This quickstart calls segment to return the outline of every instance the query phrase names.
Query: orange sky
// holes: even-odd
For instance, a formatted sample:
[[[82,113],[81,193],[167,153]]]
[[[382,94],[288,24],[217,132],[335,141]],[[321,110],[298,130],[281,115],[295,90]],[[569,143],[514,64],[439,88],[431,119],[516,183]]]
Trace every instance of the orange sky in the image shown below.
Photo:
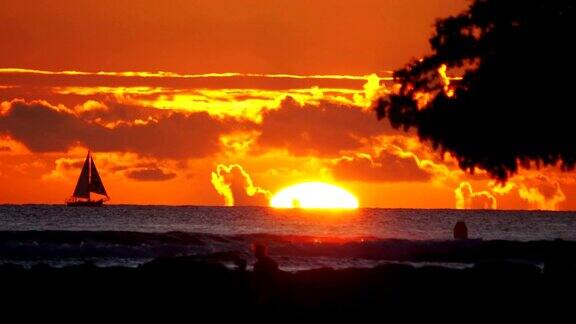
[[[481,172],[471,176],[460,172],[448,155],[443,158],[409,134],[391,129],[387,122],[378,122],[369,107],[372,100],[392,87],[390,71],[426,53],[434,19],[462,11],[468,1],[443,0],[287,1],[104,1],[57,1],[3,1],[0,17],[0,134],[0,203],[61,203],[70,195],[88,147],[95,152],[95,160],[114,203],[225,205],[266,205],[269,195],[288,185],[304,181],[328,181],[354,191],[363,207],[575,209],[576,178],[573,173],[563,174],[555,169],[523,171],[504,187],[496,185]]]

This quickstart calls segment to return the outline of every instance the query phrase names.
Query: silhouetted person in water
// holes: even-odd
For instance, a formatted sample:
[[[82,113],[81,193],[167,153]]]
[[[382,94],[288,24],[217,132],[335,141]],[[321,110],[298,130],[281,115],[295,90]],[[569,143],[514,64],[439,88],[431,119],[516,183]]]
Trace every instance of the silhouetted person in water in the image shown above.
[[[236,270],[242,272],[246,271],[247,266],[247,262],[246,260],[241,258],[238,258],[234,260],[234,265],[236,266]]]
[[[254,243],[252,247],[255,256],[257,260],[253,266],[254,280],[254,286],[257,299],[257,303],[262,304],[270,303],[276,295],[278,274],[279,270],[278,265],[273,259],[268,256],[266,244],[258,243]]]
[[[454,239],[468,239],[468,230],[466,225],[464,221],[458,221],[455,226],[453,231]]]

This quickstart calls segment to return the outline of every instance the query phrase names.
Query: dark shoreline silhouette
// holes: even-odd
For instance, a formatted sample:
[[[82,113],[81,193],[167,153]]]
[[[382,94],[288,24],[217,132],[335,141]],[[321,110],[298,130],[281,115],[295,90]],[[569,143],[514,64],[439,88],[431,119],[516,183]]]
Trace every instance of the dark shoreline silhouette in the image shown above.
[[[16,305],[24,300],[27,307],[62,307],[88,311],[97,305],[100,312],[119,312],[124,315],[131,314],[133,308],[168,314],[191,312],[195,315],[199,313],[211,313],[215,315],[268,314],[295,316],[321,316],[331,318],[346,315],[362,317],[372,314],[400,315],[411,309],[422,311],[450,308],[464,312],[473,312],[481,306],[485,315],[498,312],[525,315],[531,310],[544,311],[571,301],[569,297],[576,286],[574,269],[548,274],[533,264],[510,261],[479,262],[473,268],[461,270],[427,266],[418,268],[408,265],[385,265],[367,269],[354,268],[341,270],[326,268],[291,273],[279,272],[274,304],[260,301],[251,283],[255,274],[251,271],[230,270],[218,263],[186,257],[158,258],[137,268],[99,268],[89,264],[60,268],[38,265],[28,269],[18,266],[5,264],[0,266],[0,276],[2,283],[2,306]],[[136,311],[133,316],[138,317],[147,314]]]
[[[278,260],[284,255],[343,255],[382,260],[464,262],[471,264],[470,268],[458,269],[439,266],[415,266],[408,264],[385,264],[371,268],[351,268],[338,270],[323,268],[293,272],[278,271],[274,278],[273,298],[260,298],[252,260],[247,269],[242,267],[229,268],[223,265],[228,261],[236,262],[250,253],[229,252],[184,256],[163,256],[136,267],[98,267],[90,263],[64,267],[53,267],[39,263],[28,268],[12,264],[0,264],[1,305],[7,310],[15,307],[69,309],[78,312],[93,312],[96,308],[100,314],[119,314],[133,318],[145,318],[150,314],[165,316],[182,315],[196,317],[199,313],[227,317],[263,316],[264,320],[273,318],[314,317],[342,319],[342,315],[356,318],[375,316],[422,316],[429,320],[434,312],[438,314],[473,313],[481,309],[484,316],[503,314],[516,317],[561,310],[564,304],[572,302],[572,293],[576,287],[576,242],[559,240],[524,242],[471,240],[425,241],[387,240],[368,243],[342,243],[312,244],[307,251],[302,244],[282,246],[261,235],[260,240],[271,245],[270,259]],[[69,245],[75,234],[67,233],[70,237],[56,233],[28,232],[0,232],[0,256],[5,258],[7,251],[31,259],[35,251],[26,256],[23,251],[31,247],[8,250],[16,242],[32,241],[48,247],[47,240]],[[117,236],[132,244],[140,245],[135,235]],[[187,241],[186,235],[171,234],[166,240]]]

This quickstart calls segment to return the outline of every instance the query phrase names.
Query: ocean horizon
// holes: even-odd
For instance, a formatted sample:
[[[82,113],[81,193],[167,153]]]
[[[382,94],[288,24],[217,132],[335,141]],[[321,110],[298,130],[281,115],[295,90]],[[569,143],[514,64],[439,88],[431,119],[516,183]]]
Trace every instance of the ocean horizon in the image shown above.
[[[161,232],[176,231],[218,234],[245,234],[264,233],[268,234],[322,236],[342,238],[353,237],[367,237],[383,239],[408,239],[412,240],[451,239],[453,226],[459,220],[465,221],[470,228],[471,238],[527,241],[559,239],[576,240],[576,234],[571,230],[576,223],[576,211],[520,210],[390,208],[326,209],[284,209],[254,206],[229,206],[110,204],[102,208],[73,208],[60,204],[0,204],[0,231],[53,230],[112,230],[146,232]]]
[[[137,266],[161,256],[198,256],[232,254],[251,260],[250,244],[264,240],[270,247],[271,255],[277,258],[282,269],[292,271],[325,267],[338,268],[362,267],[367,268],[386,262],[398,262],[397,255],[390,255],[385,251],[427,248],[439,244],[452,244],[454,223],[464,221],[468,226],[471,245],[494,241],[519,242],[566,240],[576,242],[576,212],[539,211],[365,208],[330,211],[322,210],[278,209],[267,207],[166,206],[150,205],[109,205],[103,208],[73,208],[62,205],[0,205],[0,263],[13,263],[29,266],[42,263],[57,266],[91,263],[101,266]],[[435,264],[457,268],[469,266],[466,262],[446,260],[404,260],[412,264],[423,265]]]

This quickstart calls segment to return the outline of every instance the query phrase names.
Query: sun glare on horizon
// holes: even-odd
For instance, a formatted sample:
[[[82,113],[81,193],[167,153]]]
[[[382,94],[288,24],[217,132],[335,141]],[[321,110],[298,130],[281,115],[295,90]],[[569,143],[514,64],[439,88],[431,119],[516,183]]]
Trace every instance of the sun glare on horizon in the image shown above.
[[[270,202],[270,206],[276,208],[299,208],[322,209],[355,209],[359,206],[357,198],[353,194],[342,188],[334,185],[320,182],[305,182],[288,187],[280,191],[274,195]]]

